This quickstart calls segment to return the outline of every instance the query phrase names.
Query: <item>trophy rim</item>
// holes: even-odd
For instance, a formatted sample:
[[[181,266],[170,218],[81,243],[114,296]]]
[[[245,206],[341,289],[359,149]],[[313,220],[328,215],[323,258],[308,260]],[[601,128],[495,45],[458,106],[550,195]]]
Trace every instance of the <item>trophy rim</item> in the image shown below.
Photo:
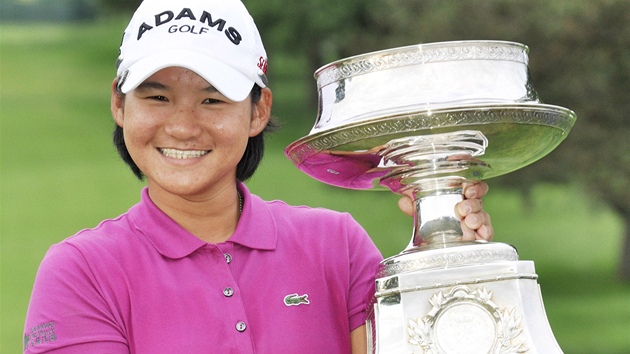
[[[412,112],[381,116],[345,124],[307,135],[288,145],[285,149],[285,154],[295,165],[299,165],[307,158],[320,152],[353,143],[365,139],[397,134],[414,133],[421,135],[425,130],[430,134],[430,130],[440,128],[456,130],[465,130],[468,125],[513,124],[526,124],[541,125],[559,128],[565,137],[574,124],[577,118],[575,112],[567,108],[555,105],[524,103],[511,103],[509,104],[481,104],[420,110]],[[488,121],[487,116],[494,114],[497,118],[493,121]],[[441,121],[439,117],[450,116],[450,120]],[[478,115],[474,112],[485,112],[485,115]],[[362,133],[369,130],[369,134]],[[505,114],[510,111],[514,114]]]
[[[324,86],[333,82],[374,71],[394,67],[412,65],[419,63],[437,62],[457,60],[478,60],[483,59],[512,60],[528,64],[529,47],[525,44],[513,41],[499,40],[459,40],[457,41],[447,41],[423,43],[375,51],[348,57],[331,62],[318,68],[314,73],[314,78],[317,79],[318,86]],[[445,49],[473,47],[510,47],[518,51],[508,54],[493,51],[467,52],[464,56],[459,53],[444,52]],[[413,53],[418,54],[413,58],[409,58]],[[389,60],[380,60],[387,57]]]

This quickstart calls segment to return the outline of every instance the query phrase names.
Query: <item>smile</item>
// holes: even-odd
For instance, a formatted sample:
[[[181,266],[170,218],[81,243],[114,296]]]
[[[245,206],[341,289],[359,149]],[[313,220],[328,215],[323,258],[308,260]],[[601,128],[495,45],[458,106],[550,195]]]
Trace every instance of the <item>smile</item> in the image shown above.
[[[164,156],[172,158],[181,159],[188,159],[197,158],[208,154],[211,150],[180,150],[168,148],[160,148],[159,150]]]

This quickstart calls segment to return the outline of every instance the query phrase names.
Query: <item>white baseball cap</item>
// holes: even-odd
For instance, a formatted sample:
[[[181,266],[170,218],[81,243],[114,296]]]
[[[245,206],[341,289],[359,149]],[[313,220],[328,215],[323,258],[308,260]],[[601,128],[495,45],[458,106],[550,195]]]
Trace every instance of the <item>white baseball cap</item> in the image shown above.
[[[144,0],[134,14],[124,33],[117,65],[117,74],[119,78],[119,87],[123,93],[128,93],[157,71],[169,67],[183,67],[196,72],[230,100],[241,101],[247,98],[254,84],[264,88],[267,84],[266,74],[267,66],[267,56],[254,21],[240,0]]]

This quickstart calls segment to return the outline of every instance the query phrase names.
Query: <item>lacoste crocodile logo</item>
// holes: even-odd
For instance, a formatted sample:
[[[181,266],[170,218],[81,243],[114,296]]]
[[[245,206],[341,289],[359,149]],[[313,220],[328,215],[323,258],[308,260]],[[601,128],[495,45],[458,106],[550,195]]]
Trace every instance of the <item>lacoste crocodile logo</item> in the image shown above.
[[[297,306],[303,304],[307,305],[311,303],[309,302],[308,298],[308,294],[300,295],[296,293],[285,296],[284,301],[284,302],[286,306]]]

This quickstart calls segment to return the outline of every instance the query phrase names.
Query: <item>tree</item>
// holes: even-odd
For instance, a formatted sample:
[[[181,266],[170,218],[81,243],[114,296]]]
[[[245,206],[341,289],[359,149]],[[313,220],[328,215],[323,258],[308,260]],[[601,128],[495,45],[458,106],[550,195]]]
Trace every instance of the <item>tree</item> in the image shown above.
[[[365,31],[369,28],[370,14],[376,11],[373,7],[378,1],[374,0],[354,0],[338,1],[306,0],[294,1],[278,0],[258,1],[252,0],[244,2],[255,19],[267,47],[271,53],[281,51],[287,53],[299,53],[306,61],[306,67],[304,71],[304,79],[311,82],[315,71],[324,64],[353,54],[352,49],[370,47],[353,41],[364,41],[370,37]],[[309,95],[312,99],[311,104],[316,105],[317,93],[313,90]]]
[[[142,1],[143,0],[99,0],[101,6],[104,10],[108,12],[117,13],[132,14]]]
[[[566,141],[541,161],[499,179],[499,183],[526,191],[537,182],[580,182],[592,193],[618,213],[625,223],[625,244],[619,267],[619,276],[630,282],[630,126],[626,123],[630,111],[630,2],[623,0],[559,0],[551,2],[544,0],[519,1],[501,0],[473,1],[441,0],[410,1],[406,0],[351,0],[344,2],[270,0],[265,2],[255,2],[253,13],[260,27],[267,30],[265,38],[271,38],[274,47],[301,53],[309,59],[308,75],[317,67],[332,60],[376,50],[424,42],[475,39],[511,40],[530,45],[530,65],[532,82],[544,101],[573,109],[578,114],[578,121]]]

